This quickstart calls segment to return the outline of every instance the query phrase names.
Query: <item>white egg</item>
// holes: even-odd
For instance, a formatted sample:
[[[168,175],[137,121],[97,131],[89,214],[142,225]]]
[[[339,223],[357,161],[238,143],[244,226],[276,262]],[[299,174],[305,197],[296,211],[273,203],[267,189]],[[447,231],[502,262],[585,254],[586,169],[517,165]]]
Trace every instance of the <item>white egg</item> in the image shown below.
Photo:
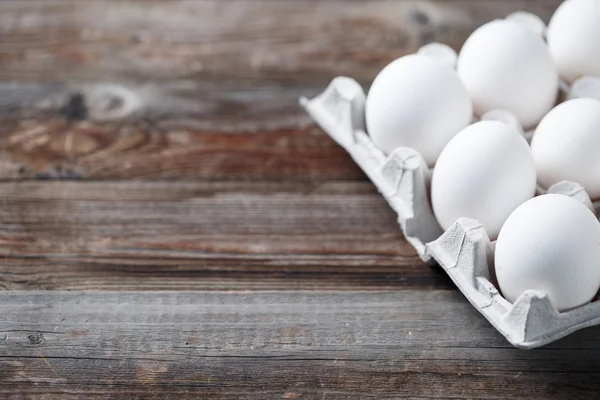
[[[503,109],[515,115],[524,128],[532,128],[552,108],[556,101],[559,85],[558,74],[545,43],[538,34],[511,20],[495,20],[480,27],[468,38],[460,52],[457,64],[457,72],[472,97],[475,114],[480,116],[493,109]]]
[[[561,4],[552,17],[547,30],[547,41],[550,52],[558,68],[561,77],[571,83],[581,76],[600,76],[600,0],[567,0]]]
[[[495,269],[498,282],[502,293],[507,300],[513,302],[525,291],[529,289],[545,291],[556,308],[561,312],[588,303],[596,294],[600,286],[600,225],[591,211],[577,200],[558,194],[547,194],[528,201],[515,210],[506,221],[498,237],[495,252]]]
[[[530,148],[524,138],[512,127],[499,121],[481,121],[466,128],[457,134],[443,150],[433,171],[431,187],[432,205],[435,216],[443,229],[448,229],[459,217],[467,217],[475,219],[482,223],[491,240],[496,238],[506,218],[521,204],[535,195],[536,179],[534,163]]]
[[[542,187],[547,188],[553,184],[563,180],[575,181],[584,187],[592,199],[600,199],[600,100],[585,98],[570,100],[559,105],[549,112],[539,124],[533,136],[531,147],[536,166],[538,181]]]
[[[366,123],[368,132],[375,144],[386,153],[390,153],[396,148],[400,146],[413,148],[419,152],[429,166],[433,165],[444,146],[456,133],[469,124],[472,118],[472,106],[468,93],[452,68],[444,63],[422,55],[410,55],[395,60],[384,68],[375,79],[368,93],[366,104]]]

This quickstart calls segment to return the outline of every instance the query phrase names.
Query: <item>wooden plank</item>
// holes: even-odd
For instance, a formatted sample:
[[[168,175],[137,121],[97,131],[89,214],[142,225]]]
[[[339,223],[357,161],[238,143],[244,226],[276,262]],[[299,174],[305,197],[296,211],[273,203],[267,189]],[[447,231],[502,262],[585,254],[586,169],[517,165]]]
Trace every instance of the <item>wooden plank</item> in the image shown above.
[[[192,398],[218,396],[225,398],[388,398],[402,396],[433,398],[482,397],[489,398],[571,398],[594,397],[600,387],[600,329],[594,328],[582,331],[543,349],[525,351],[512,348],[470,305],[459,293],[451,291],[413,292],[403,291],[391,293],[322,293],[318,292],[214,293],[6,293],[0,294],[0,392],[3,396],[61,394],[124,397]]]
[[[277,77],[294,82],[343,74],[372,78],[381,67],[393,59],[416,50],[419,46],[432,41],[443,41],[458,49],[470,33],[481,24],[519,10],[533,11],[547,21],[561,0],[529,0],[489,1],[458,0],[408,1],[289,1],[283,0],[227,1],[215,0],[201,1],[91,0],[83,2],[78,0],[10,1],[0,2],[0,80],[38,81],[109,80],[128,78],[169,79],[187,77],[198,79],[215,76],[240,77]]]
[[[288,184],[284,183],[106,182],[42,181],[0,184],[0,287],[7,289],[88,289],[97,290],[242,289],[294,289],[311,288],[343,290],[428,287],[447,288],[452,287],[444,273],[422,263],[400,233],[395,215],[369,183]]]
[[[299,96],[315,96],[323,88],[306,86],[282,86],[274,82],[265,80],[257,83],[213,82],[209,83],[177,81],[166,83],[129,84],[125,85],[107,84],[68,85],[60,84],[0,84],[0,180],[58,178],[97,179],[180,180],[199,179],[315,181],[335,179],[361,180],[365,177],[348,156],[314,124],[298,104]]]
[[[315,96],[335,75],[348,75],[359,79],[366,87],[381,67],[395,58],[415,51],[420,45],[437,39],[458,48],[470,32],[482,23],[520,9],[537,12],[546,20],[560,1],[515,0],[503,2],[463,1],[377,1],[367,2],[329,1],[311,2],[263,0],[255,1],[166,1],[53,0],[47,1],[1,1],[0,9],[0,180],[49,178],[110,179],[197,179],[322,181],[327,180],[361,180],[365,178],[347,156],[315,126],[297,104],[298,96]]]
[[[121,123],[68,122],[59,117],[26,118],[6,122],[0,130],[0,180],[59,178],[64,179],[113,180],[117,179],[140,180],[255,180],[307,182],[331,180],[365,180],[364,175],[345,152],[312,123],[298,105],[297,93],[282,100],[286,113],[269,119],[270,112],[260,113],[254,103],[247,112],[257,111],[256,117],[265,118],[260,124],[251,121],[241,122],[242,116],[233,117],[212,115],[203,121],[200,115],[200,127],[191,127],[195,120],[183,117],[175,124],[170,123],[173,119],[157,124],[151,119]],[[226,128],[227,122],[219,127],[217,118],[237,120],[237,127]],[[303,121],[299,127],[285,121],[287,117]],[[214,128],[202,128],[202,122]],[[278,101],[273,94],[273,106]]]

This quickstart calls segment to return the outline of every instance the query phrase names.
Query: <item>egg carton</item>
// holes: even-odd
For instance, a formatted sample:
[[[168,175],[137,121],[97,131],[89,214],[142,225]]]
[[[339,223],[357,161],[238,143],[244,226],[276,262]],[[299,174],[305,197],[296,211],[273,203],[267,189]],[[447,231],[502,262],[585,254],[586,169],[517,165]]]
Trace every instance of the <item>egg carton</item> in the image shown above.
[[[387,156],[376,147],[365,131],[364,110],[366,97],[362,88],[355,80],[345,77],[339,77],[334,79],[325,91],[312,100],[301,98],[300,103],[325,132],[347,151],[374,184],[398,216],[398,222],[406,238],[424,261],[439,264],[474,307],[516,348],[530,349],[545,345],[582,328],[600,324],[600,301],[596,301],[566,312],[558,312],[544,292],[533,290],[526,291],[512,304],[503,297],[497,289],[493,264],[495,243],[491,242],[481,223],[473,219],[461,218],[445,232],[440,228],[429,204],[428,194],[431,172],[420,155],[413,149],[400,147]],[[564,194],[579,200],[593,211],[595,207],[582,187],[572,182],[562,182],[549,188],[548,192]]]

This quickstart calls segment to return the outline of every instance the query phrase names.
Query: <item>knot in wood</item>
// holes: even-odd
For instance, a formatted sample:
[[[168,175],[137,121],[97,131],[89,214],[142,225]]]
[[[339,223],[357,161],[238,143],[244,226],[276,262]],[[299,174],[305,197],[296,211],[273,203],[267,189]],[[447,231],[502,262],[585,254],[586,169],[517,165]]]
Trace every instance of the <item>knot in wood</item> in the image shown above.
[[[139,112],[142,108],[142,102],[139,96],[129,89],[123,86],[115,84],[97,84],[85,88],[82,92],[88,117],[89,119],[97,121],[112,121],[127,118]]]
[[[33,345],[37,345],[41,344],[44,340],[44,337],[42,333],[40,332],[36,332],[31,334],[28,336],[29,343]]]

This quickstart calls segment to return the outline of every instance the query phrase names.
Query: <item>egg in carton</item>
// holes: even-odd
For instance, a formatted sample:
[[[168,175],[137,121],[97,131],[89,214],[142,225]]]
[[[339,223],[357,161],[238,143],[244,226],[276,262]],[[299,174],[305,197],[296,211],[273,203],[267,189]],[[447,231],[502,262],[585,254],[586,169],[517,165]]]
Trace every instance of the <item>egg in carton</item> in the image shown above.
[[[494,247],[481,223],[473,219],[461,218],[444,232],[438,223],[429,203],[428,190],[432,172],[415,149],[399,147],[386,156],[373,142],[365,131],[364,117],[366,96],[361,86],[353,79],[346,77],[336,77],[324,92],[312,100],[301,98],[300,103],[314,120],[340,145],[346,150],[374,184],[398,216],[398,222],[406,238],[425,262],[438,263],[445,271],[468,300],[515,347],[529,349],[545,345],[582,328],[600,324],[600,301],[596,301],[565,312],[558,312],[544,291],[527,290],[512,304],[498,292],[494,270]],[[570,87],[563,84],[561,88],[563,99],[590,96],[600,98],[600,78],[583,78]],[[547,192],[567,195],[580,201],[594,212],[600,210],[600,203],[593,204],[584,189],[578,184],[564,181],[551,186]],[[530,139],[533,132],[523,132],[515,117],[503,111],[493,111],[484,115],[482,119],[499,120],[514,126]],[[444,45],[433,44],[422,48],[420,52],[443,58],[450,62],[454,56]],[[544,193],[540,187],[537,194]]]

